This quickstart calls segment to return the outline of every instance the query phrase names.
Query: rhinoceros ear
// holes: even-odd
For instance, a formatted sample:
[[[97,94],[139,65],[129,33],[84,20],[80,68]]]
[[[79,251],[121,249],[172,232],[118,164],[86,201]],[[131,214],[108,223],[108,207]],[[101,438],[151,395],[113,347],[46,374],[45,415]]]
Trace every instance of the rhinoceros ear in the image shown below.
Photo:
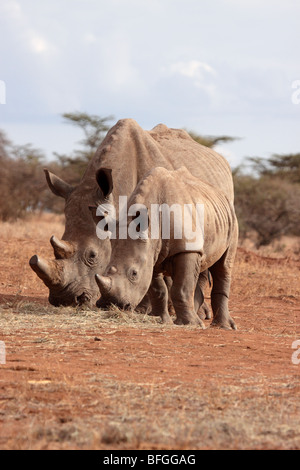
[[[73,189],[73,187],[64,181],[63,180],[46,169],[44,169],[44,170],[46,177],[47,182],[52,192],[56,195],[62,197],[66,199],[69,196]]]
[[[106,198],[111,194],[113,190],[113,186],[112,171],[111,169],[104,168],[100,168],[96,173],[96,178],[98,185],[101,190],[103,194],[104,198]]]
[[[97,206],[91,205],[89,205],[88,208],[91,214],[96,225],[98,224],[98,223],[101,219],[100,217],[96,215],[97,210]]]

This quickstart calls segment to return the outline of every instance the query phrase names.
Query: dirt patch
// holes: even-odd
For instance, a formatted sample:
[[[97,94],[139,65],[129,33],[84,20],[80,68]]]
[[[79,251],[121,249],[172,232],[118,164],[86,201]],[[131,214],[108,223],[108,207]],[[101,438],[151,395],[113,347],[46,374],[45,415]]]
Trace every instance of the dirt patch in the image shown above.
[[[209,328],[203,331],[195,327],[162,326],[157,319],[115,310],[108,312],[51,307],[47,301],[47,290],[27,265],[29,258],[36,252],[45,256],[51,254],[48,240],[52,234],[51,220],[40,233],[0,235],[1,258],[0,263],[0,339],[6,345],[6,364],[0,365],[0,449],[294,449],[300,449],[300,365],[292,363],[292,343],[300,338],[300,305],[299,260],[261,256],[240,248],[237,258],[230,302],[231,313],[239,329],[233,332]],[[209,289],[205,295],[209,303]]]

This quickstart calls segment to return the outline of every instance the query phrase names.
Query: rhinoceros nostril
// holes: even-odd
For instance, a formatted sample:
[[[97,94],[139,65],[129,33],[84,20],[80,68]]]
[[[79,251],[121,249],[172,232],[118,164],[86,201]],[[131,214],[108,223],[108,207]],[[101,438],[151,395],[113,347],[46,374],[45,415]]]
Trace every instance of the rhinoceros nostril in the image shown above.
[[[87,302],[89,301],[89,299],[87,295],[83,292],[82,294],[76,297],[76,302],[78,305],[82,305]]]

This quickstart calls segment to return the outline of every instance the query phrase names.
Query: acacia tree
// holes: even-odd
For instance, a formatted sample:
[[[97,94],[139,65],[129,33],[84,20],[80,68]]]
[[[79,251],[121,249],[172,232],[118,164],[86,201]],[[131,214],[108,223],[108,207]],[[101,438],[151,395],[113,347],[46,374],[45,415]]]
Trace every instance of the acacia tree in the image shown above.
[[[102,117],[81,112],[75,112],[71,113],[65,113],[62,115],[66,122],[66,123],[74,125],[80,128],[84,134],[84,138],[79,143],[82,148],[76,149],[70,155],[54,153],[70,183],[77,183],[81,177],[88,163],[103,140],[110,127],[111,126],[107,123],[112,120],[113,116]]]
[[[231,142],[238,139],[237,137],[225,136],[227,135],[221,136],[203,136],[193,131],[187,130],[187,131],[192,138],[198,143],[207,147],[212,148],[218,144]]]
[[[300,153],[295,154],[273,154],[269,159],[265,159],[258,157],[251,158],[247,159],[251,162],[253,168],[259,175],[268,176],[273,176],[285,179],[293,183],[300,183]]]

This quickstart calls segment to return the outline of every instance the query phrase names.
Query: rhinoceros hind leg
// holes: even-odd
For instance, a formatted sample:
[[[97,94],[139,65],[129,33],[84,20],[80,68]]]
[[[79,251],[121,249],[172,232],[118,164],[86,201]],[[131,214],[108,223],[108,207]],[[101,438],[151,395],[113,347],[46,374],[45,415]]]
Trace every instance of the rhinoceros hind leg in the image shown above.
[[[203,297],[203,301],[202,305],[199,306],[197,313],[199,317],[203,320],[204,319],[211,319],[211,311],[209,307],[205,301],[204,300],[204,295]],[[210,285],[212,283],[209,281],[209,273],[207,269],[206,271],[202,272],[199,277],[198,284],[202,292],[204,292],[204,290],[208,282],[208,280]]]
[[[234,320],[230,317],[228,305],[230,289],[231,275],[236,249],[236,243],[233,243],[226,251],[223,255],[214,265],[209,268],[213,279],[213,285],[211,295],[211,301],[213,313],[213,320],[210,326],[226,329],[237,329]]]

